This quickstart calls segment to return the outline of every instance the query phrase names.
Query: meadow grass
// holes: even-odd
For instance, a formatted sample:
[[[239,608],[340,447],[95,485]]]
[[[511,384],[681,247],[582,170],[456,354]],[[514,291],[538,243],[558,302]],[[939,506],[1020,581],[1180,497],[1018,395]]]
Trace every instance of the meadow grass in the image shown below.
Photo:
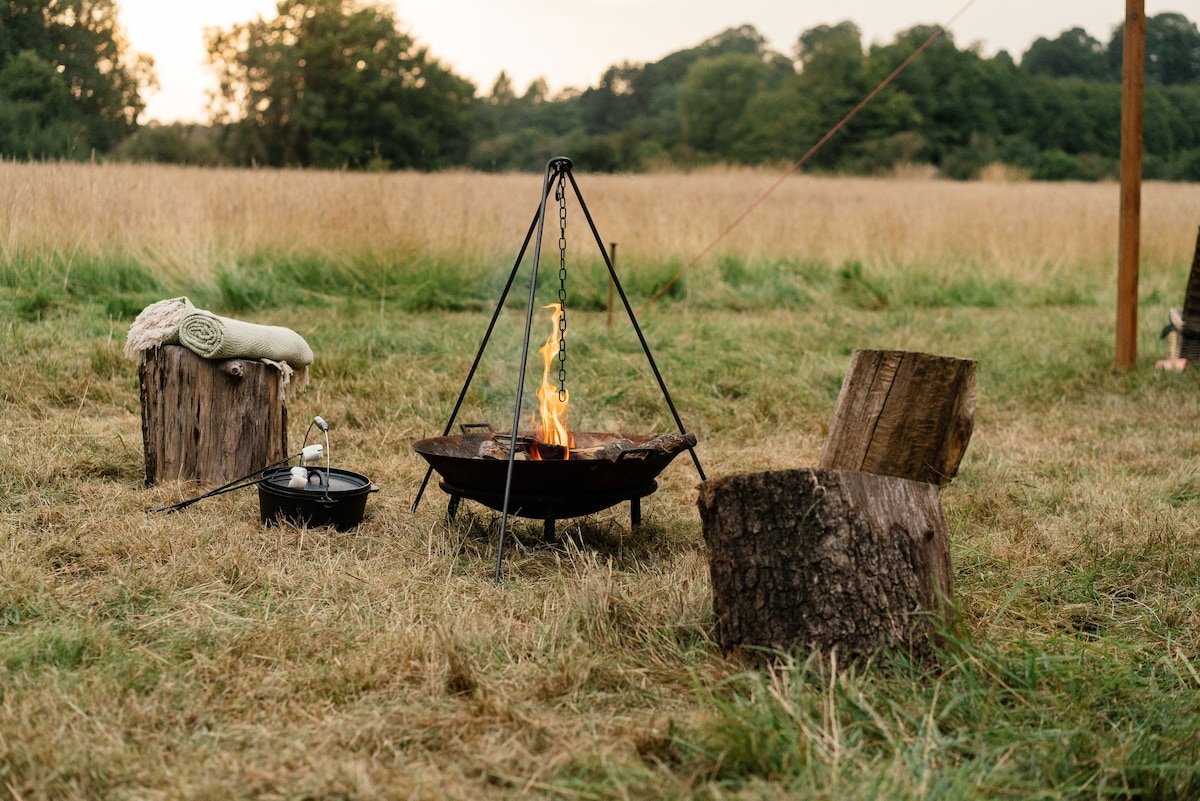
[[[773,799],[1184,798],[1200,796],[1200,478],[1199,374],[1155,372],[1168,307],[1181,304],[1200,212],[1194,187],[1147,185],[1137,369],[1113,372],[1115,186],[795,179],[707,258],[689,263],[772,177],[755,171],[577,178],[605,240],[618,241],[618,270],[708,475],[816,465],[848,357],[856,347],[940,352],[979,360],[976,428],[958,478],[944,490],[958,615],[932,663],[913,664],[900,653],[849,666],[826,654],[795,654],[769,670],[752,670],[717,649],[692,465],[678,459],[644,503],[645,526],[631,531],[625,506],[559,525],[560,542],[542,543],[539,521],[515,521],[500,584],[491,581],[499,520],[468,502],[452,527],[436,487],[410,512],[425,466],[409,445],[442,429],[539,198],[537,176],[385,175],[0,164],[0,787],[13,798],[349,798]],[[382,485],[354,532],[261,527],[252,492],[221,495],[165,517],[144,510],[197,494],[193,484],[144,485],[136,366],[120,353],[129,321],[146,302],[183,293],[219,312],[298,329],[317,352],[310,386],[289,407],[295,441],[316,413],[330,420],[333,461]],[[621,309],[608,324],[606,277],[581,228],[571,236],[571,418],[579,429],[660,432],[673,425]],[[517,286],[459,418],[501,420],[511,414],[525,285]],[[683,269],[669,295],[648,300]]]

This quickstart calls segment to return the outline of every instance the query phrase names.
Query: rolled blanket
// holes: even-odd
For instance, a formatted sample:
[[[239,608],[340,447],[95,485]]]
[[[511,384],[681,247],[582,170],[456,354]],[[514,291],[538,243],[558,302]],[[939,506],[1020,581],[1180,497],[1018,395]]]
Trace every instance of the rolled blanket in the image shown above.
[[[303,337],[288,328],[244,322],[219,316],[205,310],[193,309],[184,314],[179,324],[179,343],[201,356],[208,359],[251,358],[286,362],[294,367],[302,367],[313,363],[313,352]]]

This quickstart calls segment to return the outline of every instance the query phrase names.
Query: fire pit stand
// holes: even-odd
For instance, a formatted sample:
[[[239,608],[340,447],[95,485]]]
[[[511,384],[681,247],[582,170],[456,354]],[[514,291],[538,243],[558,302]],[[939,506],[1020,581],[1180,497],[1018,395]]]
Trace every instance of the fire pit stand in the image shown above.
[[[580,516],[604,510],[621,502],[630,501],[631,526],[635,527],[641,524],[641,499],[653,493],[657,488],[657,481],[652,481],[634,488],[611,492],[590,492],[579,494],[557,493],[510,494],[508,501],[511,507],[509,514],[543,520],[543,535],[546,540],[554,539],[556,532],[556,519]],[[461,500],[465,498],[476,501],[494,510],[503,511],[504,494],[484,491],[473,487],[457,487],[443,481],[438,486],[450,496],[446,516],[451,522],[455,519]]]
[[[556,156],[547,163],[541,199],[442,436],[414,443],[413,448],[430,463],[411,508],[415,513],[435,468],[443,477],[438,486],[450,495],[448,517],[453,520],[462,498],[474,500],[502,513],[494,579],[500,580],[505,533],[509,514],[543,519],[546,536],[553,536],[556,518],[590,514],[629,500],[632,526],[641,523],[640,499],[657,490],[656,476],[681,449],[688,451],[701,480],[707,480],[694,449],[695,436],[687,433],[574,177],[570,158]],[[519,428],[548,197],[553,190],[559,205],[559,305],[566,312],[566,185],[568,180],[607,268],[611,284],[620,298],[680,434],[670,448],[654,456],[642,448],[648,437],[635,437],[637,445],[613,459],[518,460],[516,444],[509,448],[506,459],[480,459],[475,451],[459,449],[464,438],[472,437],[466,425],[462,437],[449,436],[528,248],[536,236],[511,432],[520,432]],[[565,396],[565,339],[560,338],[560,396]],[[612,438],[616,436],[576,433],[576,437]],[[565,317],[559,317],[560,336],[565,338]]]

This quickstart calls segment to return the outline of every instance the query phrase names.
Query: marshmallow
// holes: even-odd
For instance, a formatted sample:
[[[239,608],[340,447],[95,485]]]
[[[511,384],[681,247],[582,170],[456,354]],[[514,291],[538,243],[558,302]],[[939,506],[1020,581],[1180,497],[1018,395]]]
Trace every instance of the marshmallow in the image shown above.
[[[287,486],[290,488],[303,488],[307,485],[309,475],[307,470],[303,467],[293,467],[291,470],[291,477]]]
[[[302,449],[302,462],[309,463],[320,461],[324,456],[324,447],[321,443],[307,446]]]

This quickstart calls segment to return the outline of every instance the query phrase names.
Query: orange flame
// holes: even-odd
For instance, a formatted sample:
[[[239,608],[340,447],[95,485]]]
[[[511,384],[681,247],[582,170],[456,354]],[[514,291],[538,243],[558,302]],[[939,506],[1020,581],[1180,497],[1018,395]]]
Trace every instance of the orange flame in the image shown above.
[[[544,361],[544,369],[542,382],[536,393],[539,400],[540,422],[535,420],[536,431],[535,439],[540,442],[563,448],[563,459],[569,458],[570,448],[574,446],[574,439],[567,428],[567,418],[569,402],[569,392],[564,391],[560,398],[558,386],[551,380],[552,370],[558,363],[560,348],[560,336],[559,325],[564,313],[560,304],[556,303],[543,307],[554,310],[551,316],[551,332],[544,345],[539,349]],[[534,458],[539,458],[535,448]],[[561,335],[565,336],[565,329]]]

